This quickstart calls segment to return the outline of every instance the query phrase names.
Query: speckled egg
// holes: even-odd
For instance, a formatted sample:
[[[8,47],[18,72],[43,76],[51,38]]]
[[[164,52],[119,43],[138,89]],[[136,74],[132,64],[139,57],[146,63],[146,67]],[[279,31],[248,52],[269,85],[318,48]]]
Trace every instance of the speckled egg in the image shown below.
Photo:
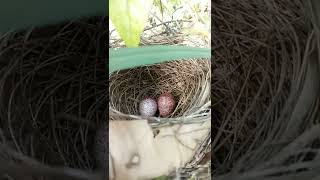
[[[159,96],[157,104],[158,104],[159,112],[161,117],[166,117],[170,115],[174,110],[175,106],[175,101],[173,95],[170,93],[164,93]]]
[[[153,98],[147,97],[145,98],[140,102],[139,107],[139,112],[142,117],[150,117],[155,115],[157,111],[157,103]]]

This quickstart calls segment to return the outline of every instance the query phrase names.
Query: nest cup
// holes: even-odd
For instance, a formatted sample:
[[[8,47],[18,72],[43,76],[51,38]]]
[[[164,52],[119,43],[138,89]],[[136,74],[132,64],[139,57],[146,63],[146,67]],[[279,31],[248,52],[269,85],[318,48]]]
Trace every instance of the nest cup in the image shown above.
[[[171,92],[174,97],[176,104],[176,106],[173,112],[169,117],[170,118],[186,117],[197,113],[199,109],[203,108],[202,113],[208,114],[209,107],[207,102],[210,102],[210,95],[209,97],[211,76],[210,67],[210,61],[206,59],[197,60],[193,59],[191,60],[187,60],[173,61],[165,63],[135,68],[127,70],[123,70],[112,74],[109,76],[110,110],[114,116],[120,116],[125,119],[136,118],[142,118],[139,114],[139,104],[142,99],[146,97],[151,97],[157,99],[162,93]],[[159,112],[155,115],[158,116]]]
[[[175,61],[149,66],[140,67],[121,71],[114,73],[109,76],[109,98],[110,102],[109,111],[109,118],[112,120],[123,120],[144,119],[146,118],[139,115],[139,104],[142,99],[147,96],[157,99],[162,93],[171,92],[174,97],[176,104],[174,111],[169,117],[163,118],[159,117],[159,112],[153,117],[148,118],[150,126],[154,129],[172,124],[191,123],[200,123],[206,121],[211,118],[210,105],[211,107],[210,94],[210,84],[211,78],[210,61],[203,59],[199,60],[191,60]],[[198,158],[193,158],[179,173],[184,176],[189,177],[198,172],[205,171],[206,177],[210,170],[210,166],[205,168],[199,169],[198,164]],[[210,140],[203,140],[202,145],[197,148],[194,156],[199,157],[206,153],[210,147]],[[172,177],[176,176],[173,171]],[[159,121],[152,121],[154,119]]]
[[[210,96],[211,84],[211,59],[180,59],[157,64],[143,66],[114,72],[109,74],[109,120],[133,120],[146,119],[139,114],[139,103],[147,96],[156,99],[163,93],[169,92],[174,96],[175,104],[174,112],[167,117],[159,117],[159,110],[154,117],[148,117],[149,124],[154,131],[161,127],[176,124],[197,123],[201,123],[211,118],[211,100]],[[207,178],[210,171],[210,162],[200,168],[199,157],[208,152],[210,148],[210,132],[207,137],[196,150],[194,158],[177,172],[171,172],[170,177],[177,177],[177,173],[182,177],[190,177],[197,173],[197,177],[203,174]],[[196,47],[203,47],[203,46],[187,40],[185,35],[178,33],[169,37],[160,30],[157,34],[155,29],[149,37],[147,30],[143,33],[140,46],[151,45],[186,45]],[[109,39],[109,47],[114,48],[124,47],[122,41],[117,37]]]

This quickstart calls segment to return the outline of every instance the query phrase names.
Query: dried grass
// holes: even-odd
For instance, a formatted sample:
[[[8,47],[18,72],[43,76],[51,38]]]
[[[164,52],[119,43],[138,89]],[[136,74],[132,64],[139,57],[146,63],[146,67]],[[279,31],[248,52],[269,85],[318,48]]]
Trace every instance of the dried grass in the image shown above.
[[[320,126],[314,125],[319,123],[319,63],[317,64],[317,55],[308,55],[313,51],[313,47],[317,47],[318,36],[317,32],[310,33],[308,16],[306,16],[303,1],[297,0],[293,1],[289,0],[253,1],[246,0],[238,1],[212,1],[213,45],[214,58],[213,69],[212,97],[215,101],[212,106],[213,112],[213,121],[217,123],[213,127],[213,173],[217,179],[291,179],[294,175],[303,179],[308,172],[318,177],[313,168],[319,168],[315,154],[319,154],[319,147],[311,145],[319,141],[320,136],[316,132]],[[301,140],[306,142],[297,146]]]
[[[106,118],[106,59],[105,55],[106,49],[105,45],[107,34],[104,18],[98,17],[38,28],[9,34],[0,39],[0,118],[1,150],[6,147],[10,147],[13,158],[28,156],[11,167],[13,174],[26,173],[26,175],[16,179],[27,179],[32,173],[39,179],[43,176],[47,178],[52,176],[56,173],[62,177],[69,179],[80,179],[87,176],[93,178],[88,171],[96,169],[93,145],[97,127],[104,123]],[[10,158],[2,155],[0,150],[1,163],[10,162]],[[34,166],[29,164],[32,159],[37,162]],[[66,168],[51,169],[51,166],[66,167]],[[29,168],[28,172],[24,172],[24,165]]]
[[[173,113],[167,118],[175,118],[192,116],[196,115],[203,116],[210,116],[210,98],[209,94],[210,90],[210,62],[207,60],[189,60],[187,61],[175,61],[167,63],[143,67],[123,71],[112,74],[109,78],[110,106],[110,111],[115,112],[121,112],[124,117],[135,119],[141,119],[138,111],[139,103],[145,96],[156,98],[162,93],[167,92],[171,92],[176,100],[176,107]]]

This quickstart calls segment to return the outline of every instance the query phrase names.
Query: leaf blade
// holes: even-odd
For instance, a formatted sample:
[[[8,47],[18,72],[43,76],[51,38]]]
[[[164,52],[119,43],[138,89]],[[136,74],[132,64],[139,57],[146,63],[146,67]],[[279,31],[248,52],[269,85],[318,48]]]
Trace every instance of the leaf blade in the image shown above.
[[[146,65],[149,65],[174,60],[188,58],[210,58],[211,52],[209,48],[200,48],[180,46],[144,46],[146,47],[133,48],[109,49],[109,72],[111,73],[115,71]]]
[[[110,14],[110,18],[113,24],[118,32],[120,36],[124,41],[127,47],[138,47],[140,40],[140,36],[143,31],[145,23],[147,20],[149,13],[150,6],[152,5],[152,0],[110,0],[110,8],[109,10]]]

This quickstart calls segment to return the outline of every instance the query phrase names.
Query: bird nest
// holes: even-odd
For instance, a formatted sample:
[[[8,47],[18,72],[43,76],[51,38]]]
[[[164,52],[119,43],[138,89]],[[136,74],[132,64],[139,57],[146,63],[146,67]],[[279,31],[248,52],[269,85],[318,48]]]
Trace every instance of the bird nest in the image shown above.
[[[307,173],[316,173],[312,169],[318,166],[316,154],[319,158],[319,133],[315,133],[319,128],[319,66],[318,59],[311,56],[312,47],[320,46],[313,40],[318,38],[317,32],[309,33],[310,29],[305,11],[304,1],[277,0],[265,1],[255,1],[245,0],[240,2],[231,0],[223,1],[212,1],[213,34],[213,44],[214,60],[213,67],[214,75],[212,87],[212,97],[215,101],[212,106],[214,120],[212,145],[213,151],[213,173],[216,179],[289,179],[295,178],[303,179]]]
[[[167,117],[160,117],[158,111],[155,116],[147,118],[150,125],[153,129],[176,124],[201,123],[211,118],[211,60],[207,59],[186,59],[171,61],[159,64],[150,65],[114,72],[109,75],[109,114],[110,120],[123,120],[146,119],[139,115],[139,104],[143,98],[147,96],[157,99],[162,93],[169,92],[173,95],[176,103],[176,107],[171,115]],[[210,154],[210,132],[207,137],[198,148],[192,161],[179,171],[179,176],[184,176],[189,177],[199,172],[199,174],[204,173],[205,177],[209,177],[208,172],[210,172],[210,162],[206,161],[205,165],[198,165],[208,151]],[[164,44],[171,45],[182,44],[183,39],[181,35],[170,37],[162,35],[156,35],[146,40],[142,39],[142,45]],[[111,48],[121,47],[120,43],[116,39],[115,43],[109,43]],[[171,175],[176,177],[176,172]]]
[[[1,167],[7,166],[7,162],[13,162],[2,153],[8,152],[12,155],[12,159],[20,159],[17,165],[26,164],[27,169],[9,166],[7,171],[16,174],[25,173],[19,179],[28,179],[27,174],[35,174],[35,179],[42,179],[41,175],[46,178],[60,174],[71,172],[74,174],[67,177],[81,177],[90,171],[97,169],[93,147],[96,130],[100,125],[106,121],[106,77],[106,49],[105,44],[107,37],[104,17],[92,17],[70,22],[35,28],[31,30],[10,33],[0,39],[0,130],[1,136],[0,157]],[[48,173],[51,169],[47,166],[74,168],[74,170],[54,170],[57,173]],[[82,169],[83,171],[74,171],[76,169]],[[36,168],[31,172],[32,167]],[[5,166],[2,162],[6,162]]]
[[[171,120],[177,122],[182,122],[182,117],[185,122],[197,121],[200,118],[204,118],[210,116],[210,83],[211,79],[210,62],[209,60],[192,60],[175,61],[165,63],[125,70],[114,73],[109,76],[109,98],[111,119],[119,118],[119,116],[126,119],[142,119],[138,112],[139,106],[139,102],[146,96],[157,98],[161,94],[165,92],[171,92],[176,102],[176,106],[172,114],[168,118],[150,117],[150,120],[159,121],[163,123]]]

